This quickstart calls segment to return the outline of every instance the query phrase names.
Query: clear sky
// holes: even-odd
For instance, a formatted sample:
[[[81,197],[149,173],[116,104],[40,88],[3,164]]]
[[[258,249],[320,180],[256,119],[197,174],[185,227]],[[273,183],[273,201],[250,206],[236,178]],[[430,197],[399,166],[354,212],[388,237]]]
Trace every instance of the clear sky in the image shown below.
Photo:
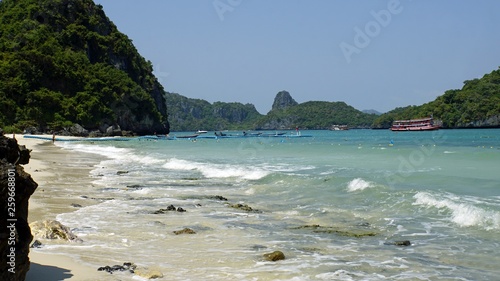
[[[280,90],[287,90],[298,103],[312,100],[331,101],[342,101],[359,109],[374,109],[383,112],[402,106],[422,104],[433,100],[446,90],[461,88],[465,80],[482,77],[500,66],[500,1],[496,0],[374,0],[367,1],[331,0],[95,0],[123,34],[127,34],[141,54],[154,65],[155,74],[166,90],[192,98],[198,98],[213,101],[252,103],[263,115],[270,110],[275,96]]]

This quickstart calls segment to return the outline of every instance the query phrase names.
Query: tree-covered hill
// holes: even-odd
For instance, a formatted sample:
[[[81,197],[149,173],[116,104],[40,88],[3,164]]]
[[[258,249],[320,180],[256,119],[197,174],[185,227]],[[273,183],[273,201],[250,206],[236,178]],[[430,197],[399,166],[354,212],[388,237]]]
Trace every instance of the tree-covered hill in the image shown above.
[[[441,123],[443,128],[466,128],[489,127],[500,127],[500,68],[485,75],[479,79],[468,80],[464,82],[464,86],[459,90],[449,90],[431,102],[418,106],[410,106],[402,108],[397,108],[387,113],[382,115],[374,121],[373,128],[389,128],[394,120],[419,118],[433,115],[434,119]]]
[[[258,129],[293,129],[297,127],[304,129],[329,129],[334,125],[346,125],[357,128],[368,128],[377,116],[373,114],[364,113],[343,102],[311,101],[281,108],[275,108],[257,122],[255,128]],[[276,99],[281,98],[280,93],[277,95]]]
[[[212,104],[204,100],[198,99],[193,99],[174,93],[167,93],[166,96],[169,109],[169,122],[173,131],[218,130],[246,130],[253,127],[256,120],[262,116],[255,108],[255,106],[251,104],[216,102]]]
[[[28,126],[34,126],[43,131],[59,130],[76,122],[90,130],[104,130],[109,126],[120,126],[122,130],[126,130],[141,134],[156,132],[161,133],[168,133],[167,110],[163,89],[152,73],[152,63],[146,60],[139,54],[129,38],[118,31],[117,27],[107,18],[100,5],[95,5],[92,0],[2,0],[0,4],[0,127],[6,127],[12,130],[21,130]]]

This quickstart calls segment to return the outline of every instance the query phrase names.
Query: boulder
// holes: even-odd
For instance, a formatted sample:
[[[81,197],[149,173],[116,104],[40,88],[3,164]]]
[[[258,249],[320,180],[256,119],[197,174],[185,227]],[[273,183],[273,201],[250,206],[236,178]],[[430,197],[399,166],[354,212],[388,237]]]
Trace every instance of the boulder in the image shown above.
[[[411,242],[408,240],[402,240],[398,241],[388,242],[383,243],[386,245],[403,246],[411,246]]]
[[[109,126],[106,130],[106,135],[111,136],[122,136],[122,131],[119,125],[115,125],[113,126]]]
[[[189,228],[185,228],[181,230],[174,231],[172,232],[176,235],[187,234],[195,234],[197,233],[193,230]]]
[[[72,233],[70,229],[59,222],[54,220],[46,220],[44,221],[37,221],[30,224],[31,229],[34,236],[39,238],[48,239],[59,239],[74,242],[81,242],[82,240],[78,238],[75,234]]]
[[[245,211],[250,212],[259,212],[259,211],[254,209],[248,205],[247,204],[243,204],[237,203],[239,204],[233,204],[229,205],[229,207]]]
[[[133,263],[129,262],[126,262],[122,265],[104,266],[97,269],[99,271],[105,271],[111,274],[116,271],[127,271],[131,273],[133,273],[137,266]]]
[[[263,256],[266,261],[275,261],[284,260],[285,258],[285,256],[283,252],[279,251],[275,251],[271,253],[267,253],[263,255]]]
[[[71,135],[75,136],[88,137],[89,135],[89,131],[85,129],[85,128],[78,124],[74,124],[68,130]]]

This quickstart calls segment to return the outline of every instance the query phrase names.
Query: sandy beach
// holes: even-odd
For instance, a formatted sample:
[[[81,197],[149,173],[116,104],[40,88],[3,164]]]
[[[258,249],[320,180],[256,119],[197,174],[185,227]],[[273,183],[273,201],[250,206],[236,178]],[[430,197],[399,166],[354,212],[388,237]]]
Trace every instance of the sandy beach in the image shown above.
[[[16,135],[17,142],[32,150],[30,162],[23,167],[39,185],[29,202],[29,223],[41,220],[55,220],[59,213],[72,211],[71,203],[78,203],[77,195],[64,193],[63,182],[68,184],[77,183],[83,184],[90,183],[89,172],[92,167],[88,155],[83,156],[68,152],[55,145],[50,141],[25,138],[21,135]],[[97,269],[71,257],[57,254],[54,249],[48,251],[41,249],[30,249],[30,270],[26,277],[26,281],[69,280],[112,280],[108,273],[100,272]],[[86,157],[86,161],[81,161],[80,157]],[[94,164],[98,164],[98,157]],[[5,135],[11,138],[12,135]]]

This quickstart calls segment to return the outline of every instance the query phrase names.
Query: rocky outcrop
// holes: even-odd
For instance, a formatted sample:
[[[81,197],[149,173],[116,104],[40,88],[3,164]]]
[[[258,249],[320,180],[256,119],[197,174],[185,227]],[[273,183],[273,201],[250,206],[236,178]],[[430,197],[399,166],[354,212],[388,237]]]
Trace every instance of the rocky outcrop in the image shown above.
[[[38,221],[34,222],[29,225],[31,229],[33,235],[38,238],[49,239],[59,239],[67,241],[76,242],[82,241],[74,234],[72,232],[69,227],[65,226],[59,222],[52,220],[47,220],[45,221]]]
[[[495,115],[483,120],[477,120],[467,123],[459,123],[458,122],[457,127],[462,128],[495,128],[500,127],[500,115]]]
[[[273,103],[272,108],[272,110],[278,110],[287,108],[293,106],[298,105],[298,104],[291,96],[288,91],[280,91],[276,96]]]
[[[7,226],[0,229],[0,264],[0,280],[24,280],[27,273],[30,267],[29,256],[28,258],[30,244],[33,238],[27,221],[28,215],[28,200],[38,186],[20,164],[29,163],[29,151],[24,146],[19,147],[16,140],[5,137],[0,128],[0,200],[2,207],[0,211],[0,221]]]

